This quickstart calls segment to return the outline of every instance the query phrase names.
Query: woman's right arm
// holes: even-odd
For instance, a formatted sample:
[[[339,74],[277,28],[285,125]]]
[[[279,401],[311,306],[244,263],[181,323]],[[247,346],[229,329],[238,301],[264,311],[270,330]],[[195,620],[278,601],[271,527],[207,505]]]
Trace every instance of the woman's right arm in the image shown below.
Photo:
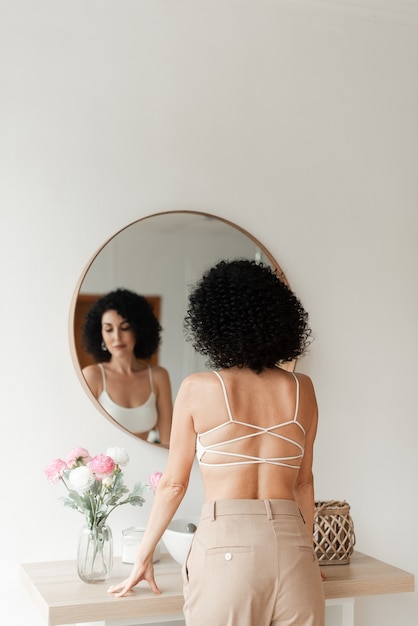
[[[193,385],[187,378],[180,387],[174,406],[168,461],[162,476],[158,484],[144,535],[137,551],[135,561],[130,574],[124,581],[109,588],[109,592],[114,593],[118,597],[123,596],[142,580],[147,580],[154,592],[159,593],[154,577],[152,560],[155,548],[178,508],[186,492],[195,454],[195,444],[196,438],[191,409],[191,397],[193,393]]]

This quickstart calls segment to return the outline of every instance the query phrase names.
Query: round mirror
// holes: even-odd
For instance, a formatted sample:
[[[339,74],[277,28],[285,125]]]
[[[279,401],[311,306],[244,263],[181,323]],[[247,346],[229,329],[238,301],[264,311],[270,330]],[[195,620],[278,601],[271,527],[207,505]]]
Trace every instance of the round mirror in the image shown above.
[[[86,392],[103,415],[117,426],[133,434],[129,429],[125,428],[101,406],[92,393],[82,373],[84,367],[95,362],[93,358],[84,348],[82,338],[82,329],[86,313],[101,296],[119,288],[127,289],[142,295],[149,301],[162,328],[160,347],[150,360],[151,365],[160,365],[168,371],[174,400],[181,380],[191,373],[206,369],[204,358],[195,352],[190,343],[185,341],[183,333],[183,322],[186,312],[190,286],[210,267],[222,259],[249,258],[272,265],[286,283],[286,278],[275,260],[261,243],[237,225],[209,214],[189,211],[172,211],[149,216],[130,224],[110,238],[96,253],[83,272],[74,294],[70,315],[70,339],[72,354],[77,373]]]

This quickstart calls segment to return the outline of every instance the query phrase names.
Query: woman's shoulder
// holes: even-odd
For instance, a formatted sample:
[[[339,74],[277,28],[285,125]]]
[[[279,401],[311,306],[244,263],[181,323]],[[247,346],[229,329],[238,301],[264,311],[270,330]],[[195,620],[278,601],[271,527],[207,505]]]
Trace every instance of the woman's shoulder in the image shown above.
[[[93,364],[87,366],[82,369],[82,373],[86,382],[94,396],[97,398],[101,392],[103,388],[103,381],[102,372],[99,364]]]
[[[100,363],[94,363],[89,365],[88,365],[83,368],[82,371],[83,372],[97,371],[101,371],[101,367],[102,367],[106,364]]]
[[[189,389],[202,386],[206,387],[212,384],[218,384],[213,372],[207,371],[205,372],[196,372],[189,375],[182,380],[180,387],[184,389]]]
[[[313,382],[310,376],[304,373],[298,372],[294,372],[294,374],[297,378],[300,384],[306,388],[309,389],[307,388],[313,389]]]
[[[199,372],[195,372],[185,377],[184,381],[190,381],[191,383],[195,383],[199,384],[203,382],[217,381],[216,380],[215,371],[201,371]]]
[[[84,377],[87,381],[92,381],[102,376],[101,370],[99,364],[92,364],[86,366],[82,369],[82,373]]]
[[[308,397],[315,395],[313,383],[309,375],[301,372],[276,368],[275,371],[271,371],[270,384],[275,385],[278,380],[280,383],[280,388],[283,392],[285,389],[290,396],[295,393],[295,383],[299,392],[300,396]]]
[[[176,403],[180,405],[183,401],[188,405],[195,405],[197,399],[200,405],[200,402],[207,403],[213,395],[214,388],[212,385],[217,383],[215,376],[209,372],[199,372],[188,375],[181,382],[176,397]]]
[[[300,373],[296,373],[297,378],[299,382],[299,395],[301,403],[300,407],[303,409],[303,407],[308,407],[309,411],[311,410],[317,411],[317,403],[316,394],[313,382],[310,376]]]
[[[169,373],[167,369],[159,365],[151,365],[151,370],[153,377],[159,377],[163,378],[169,377]]]

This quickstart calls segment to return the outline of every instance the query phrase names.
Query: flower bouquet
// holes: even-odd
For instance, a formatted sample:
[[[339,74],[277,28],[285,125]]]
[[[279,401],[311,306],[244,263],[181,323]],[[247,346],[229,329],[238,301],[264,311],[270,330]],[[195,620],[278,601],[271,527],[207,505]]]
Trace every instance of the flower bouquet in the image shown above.
[[[80,535],[78,555],[78,571],[80,578],[90,583],[108,579],[112,563],[112,533],[106,522],[109,515],[115,508],[124,504],[130,504],[134,506],[142,506],[145,501],[143,494],[146,486],[141,483],[136,483],[131,493],[125,484],[122,469],[130,460],[125,448],[110,448],[103,454],[92,457],[86,449],[78,447],[71,450],[65,460],[57,459],[48,464],[45,470],[47,480],[54,484],[63,483],[67,490],[67,497],[62,498],[64,505],[78,511],[84,515],[86,523]]]

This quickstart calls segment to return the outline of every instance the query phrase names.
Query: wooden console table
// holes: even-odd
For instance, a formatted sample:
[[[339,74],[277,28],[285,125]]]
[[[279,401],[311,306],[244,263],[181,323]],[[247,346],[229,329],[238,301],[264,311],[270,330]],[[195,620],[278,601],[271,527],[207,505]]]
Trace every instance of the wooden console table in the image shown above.
[[[183,604],[181,570],[168,554],[163,554],[160,561],[155,564],[155,576],[162,593],[156,596],[143,581],[125,598],[116,598],[106,591],[109,586],[125,578],[130,571],[131,565],[121,563],[120,559],[115,559],[111,579],[104,583],[86,584],[78,578],[75,561],[62,561],[22,564],[20,574],[21,580],[44,617],[47,626],[56,626],[64,624],[83,624],[95,622],[97,626],[115,626],[171,622],[182,620],[182,610]],[[327,602],[343,604],[343,626],[354,624],[354,597],[362,596],[408,592],[414,591],[414,575],[361,553],[355,551],[349,565],[335,565],[322,567],[328,578],[323,582]]]

